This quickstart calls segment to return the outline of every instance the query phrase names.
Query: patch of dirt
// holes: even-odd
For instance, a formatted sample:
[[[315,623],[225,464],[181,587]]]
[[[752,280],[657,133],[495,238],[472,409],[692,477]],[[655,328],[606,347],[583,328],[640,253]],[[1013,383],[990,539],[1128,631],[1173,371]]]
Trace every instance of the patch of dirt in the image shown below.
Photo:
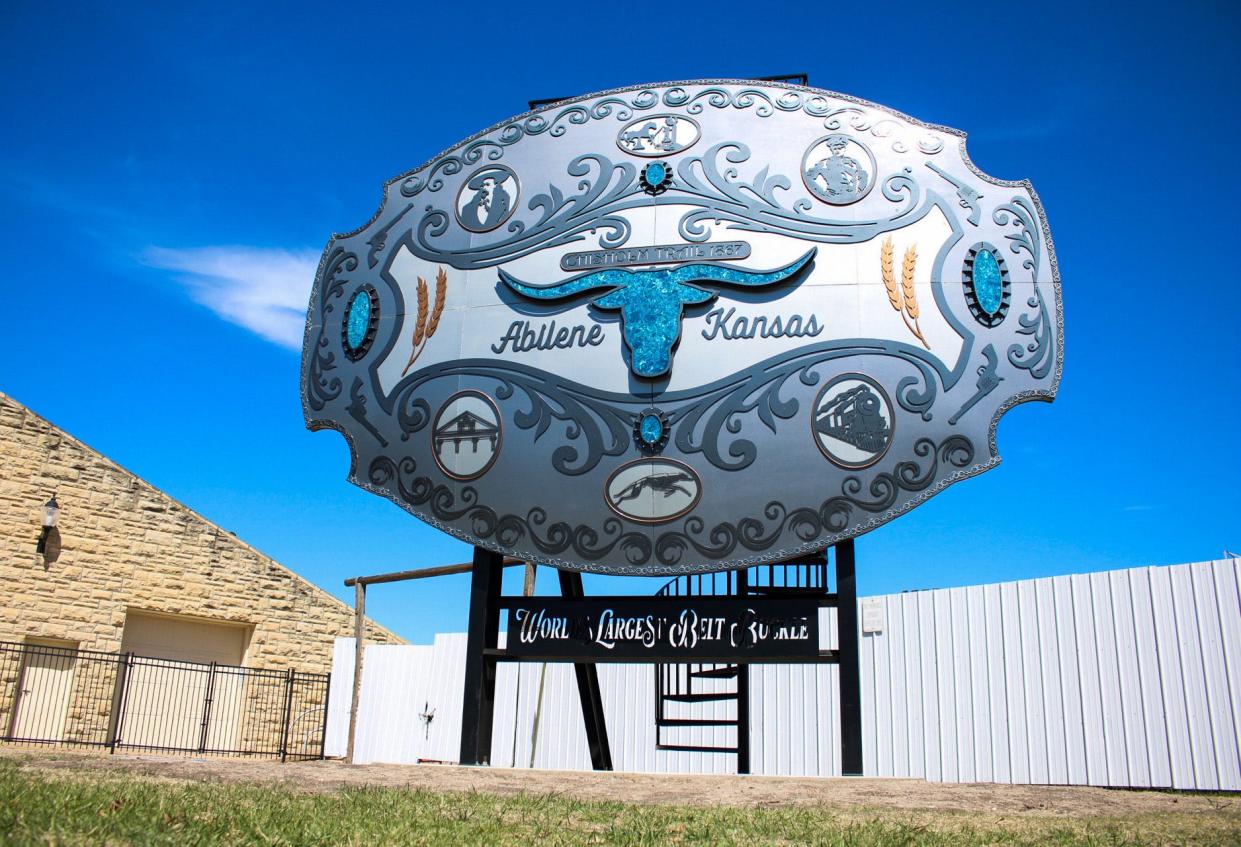
[[[1122,790],[1075,786],[1046,786],[933,783],[909,779],[770,777],[759,776],[663,775],[525,770],[445,765],[349,765],[339,761],[289,762],[72,752],[0,745],[0,758],[17,762],[22,770],[68,774],[130,774],[157,779],[200,782],[275,783],[296,791],[327,792],[360,787],[419,788],[441,791],[475,791],[496,794],[551,794],[583,800],[699,806],[781,807],[803,805],[827,806],[845,813],[877,808],[892,811],[982,815],[993,820],[1027,817],[1108,818],[1169,814],[1223,813],[1229,817],[1241,812],[1241,795]]]

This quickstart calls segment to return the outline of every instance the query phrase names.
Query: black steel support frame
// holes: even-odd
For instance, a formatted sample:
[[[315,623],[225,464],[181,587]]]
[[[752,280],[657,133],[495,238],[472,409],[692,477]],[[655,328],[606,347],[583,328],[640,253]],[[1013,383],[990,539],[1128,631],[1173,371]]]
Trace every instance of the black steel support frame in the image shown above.
[[[472,573],[460,753],[460,763],[464,765],[488,765],[490,761],[497,665],[501,659],[498,642],[503,556],[475,547]],[[575,672],[592,765],[595,770],[613,770],[597,669],[593,663],[574,663]],[[564,597],[572,599],[584,597],[581,573],[558,571],[561,590]]]
[[[750,665],[743,663],[737,663],[737,719],[736,742],[737,746],[736,773],[747,774],[751,773],[750,749],[751,745],[750,712]],[[736,572],[736,590],[738,595],[744,596],[748,589],[748,570],[743,569]]]
[[[841,743],[842,776],[863,776],[860,666],[854,541],[850,539],[835,545],[835,562],[837,581],[837,607],[838,619]]]
[[[487,765],[490,761],[497,659],[494,652],[498,644],[499,618],[499,604],[503,571],[503,556],[476,546],[472,566],[460,753],[460,765]]]
[[[613,768],[597,669],[594,663],[575,663],[574,668],[585,725],[586,734],[593,770],[611,771]],[[562,595],[570,600],[585,597],[581,573],[561,570],[558,573]]]
[[[503,602],[501,587],[504,562],[500,555],[476,547],[472,571],[460,756],[462,765],[487,765],[490,759],[497,662],[507,659],[498,647],[499,615]],[[863,775],[860,666],[854,541],[850,539],[838,543],[833,547],[837,582],[835,603],[837,607],[838,649],[825,652],[821,661],[838,663],[840,684],[841,758],[843,776]],[[613,770],[597,672],[593,662],[574,662],[593,769]],[[750,665],[738,662],[737,773],[750,773]],[[568,599],[584,598],[581,573],[558,570],[562,595]],[[745,593],[747,571],[737,571],[737,593]]]

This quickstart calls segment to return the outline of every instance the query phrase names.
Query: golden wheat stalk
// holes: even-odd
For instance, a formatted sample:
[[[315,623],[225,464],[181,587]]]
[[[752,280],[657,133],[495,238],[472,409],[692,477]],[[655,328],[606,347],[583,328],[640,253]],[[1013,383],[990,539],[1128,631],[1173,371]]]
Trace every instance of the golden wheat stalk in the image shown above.
[[[423,341],[425,334],[428,305],[428,287],[426,281],[421,277],[417,277],[417,311],[413,339],[413,345],[416,350]]]
[[[419,357],[429,340],[437,330],[445,304],[447,289],[447,274],[441,267],[436,275],[436,294],[434,306],[429,308],[429,286],[422,277],[418,277],[416,293],[416,313],[413,340],[413,346],[409,360],[402,372],[402,377],[406,374]]]
[[[447,288],[447,275],[443,268],[439,268],[436,277],[436,294],[435,301],[428,325],[426,335],[427,340],[434,335],[439,323],[445,304]]]
[[[916,271],[917,251],[916,245],[912,245],[905,251],[902,268],[902,287],[907,311],[910,317],[915,320],[919,317],[919,307],[914,286],[914,276]]]
[[[918,322],[920,311],[914,281],[916,269],[917,255],[916,245],[911,245],[905,252],[903,260],[901,282],[906,314],[908,315],[907,325],[911,331],[926,348],[930,348],[921,331]]]
[[[900,289],[896,283],[894,274],[893,259],[894,247],[890,235],[882,244],[880,257],[882,278],[891,305],[897,312],[903,312],[904,305]]]

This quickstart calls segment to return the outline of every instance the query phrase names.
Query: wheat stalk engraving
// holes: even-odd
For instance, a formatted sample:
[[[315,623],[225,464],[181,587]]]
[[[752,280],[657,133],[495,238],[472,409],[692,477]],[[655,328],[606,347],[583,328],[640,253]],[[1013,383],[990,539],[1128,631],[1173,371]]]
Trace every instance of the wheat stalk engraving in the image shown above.
[[[420,347],[425,336],[428,301],[428,288],[425,280],[420,275],[417,280],[417,292],[416,297],[417,311],[413,339],[413,345],[415,349]]]
[[[885,239],[881,247],[881,274],[891,306],[899,312],[903,312],[904,304],[901,289],[896,285],[893,262],[894,246],[890,236]]]
[[[437,269],[436,286],[436,296],[434,306],[430,318],[427,331],[428,338],[433,335],[438,327],[443,310],[446,298],[447,286],[447,276],[445,271],[441,268]]]
[[[880,256],[881,276],[890,304],[901,316],[903,321],[912,334],[930,351],[929,345],[922,334],[918,320],[920,313],[920,308],[914,283],[917,259],[917,247],[913,245],[906,249],[903,257],[901,277],[899,283],[895,276],[894,263],[894,246],[890,236],[882,243]]]
[[[439,268],[436,277],[436,292],[434,305],[429,307],[429,291],[427,282],[421,277],[417,278],[416,301],[417,314],[416,312],[410,357],[402,373],[402,377],[407,373],[419,357],[438,328],[446,300],[447,286],[447,275],[443,268]]]
[[[920,311],[916,291],[914,287],[914,277],[916,268],[917,256],[916,245],[911,245],[904,254],[902,269],[902,286],[905,304],[905,311],[912,324],[906,322],[911,331],[928,351],[930,348],[921,331],[918,321]]]

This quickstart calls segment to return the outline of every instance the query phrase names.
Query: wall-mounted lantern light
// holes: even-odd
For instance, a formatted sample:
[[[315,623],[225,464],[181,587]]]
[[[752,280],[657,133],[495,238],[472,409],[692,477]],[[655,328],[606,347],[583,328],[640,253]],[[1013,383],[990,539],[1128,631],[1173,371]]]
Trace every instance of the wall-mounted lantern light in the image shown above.
[[[54,495],[43,505],[42,516],[42,530],[37,547],[37,552],[41,554],[45,553],[47,540],[52,530],[56,527],[59,515],[59,507]]]

